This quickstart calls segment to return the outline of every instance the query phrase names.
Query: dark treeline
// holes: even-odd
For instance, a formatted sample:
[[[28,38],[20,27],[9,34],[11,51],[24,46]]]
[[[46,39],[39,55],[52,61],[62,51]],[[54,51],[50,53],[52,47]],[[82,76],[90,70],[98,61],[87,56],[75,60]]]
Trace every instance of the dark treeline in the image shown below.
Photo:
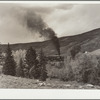
[[[5,61],[3,67],[2,72],[4,73],[2,74],[15,76],[22,77],[31,78],[38,79],[42,81],[46,81],[47,76],[46,65],[46,61],[44,56],[45,56],[42,49],[41,50],[39,54],[38,55],[39,55],[37,58],[37,53],[36,50],[31,47],[27,50],[24,61],[21,59],[20,60],[18,67],[17,65],[12,54],[12,51],[9,44],[8,45],[6,51]]]

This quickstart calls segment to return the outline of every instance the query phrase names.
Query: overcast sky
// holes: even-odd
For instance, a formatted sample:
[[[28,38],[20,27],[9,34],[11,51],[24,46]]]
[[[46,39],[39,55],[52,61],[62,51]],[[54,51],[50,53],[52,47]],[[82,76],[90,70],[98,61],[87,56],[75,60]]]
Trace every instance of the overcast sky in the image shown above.
[[[60,4],[54,3],[56,4],[50,3],[51,4],[47,3],[38,3],[24,4],[20,3],[16,4],[6,4],[0,3],[0,42],[3,43],[24,43],[29,42],[40,41],[44,39],[43,37],[39,37],[41,36],[37,33],[34,34],[34,32],[27,29],[24,24],[25,19],[23,20],[24,17],[23,17],[26,13],[27,12],[35,13],[39,15],[43,20],[46,24],[54,30],[58,37],[74,35],[83,33],[84,32],[95,29],[96,28],[100,28],[100,4],[66,4],[58,3]]]

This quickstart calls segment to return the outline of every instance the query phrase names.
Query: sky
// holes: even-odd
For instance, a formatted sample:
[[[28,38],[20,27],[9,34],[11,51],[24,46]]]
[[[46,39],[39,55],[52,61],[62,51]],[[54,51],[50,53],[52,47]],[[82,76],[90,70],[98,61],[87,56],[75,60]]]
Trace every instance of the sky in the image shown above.
[[[59,37],[75,35],[83,33],[97,28],[100,28],[100,4],[77,4],[59,3],[13,3],[0,3],[0,42],[3,44],[8,43],[8,42],[12,44],[15,43],[25,43],[30,42],[41,41],[45,40],[45,38],[41,36],[38,32],[32,30],[32,31],[28,28],[26,24],[26,20],[29,14],[33,17],[34,16],[36,16],[36,20],[38,20],[38,18],[41,18],[46,25],[54,30],[57,36]]]

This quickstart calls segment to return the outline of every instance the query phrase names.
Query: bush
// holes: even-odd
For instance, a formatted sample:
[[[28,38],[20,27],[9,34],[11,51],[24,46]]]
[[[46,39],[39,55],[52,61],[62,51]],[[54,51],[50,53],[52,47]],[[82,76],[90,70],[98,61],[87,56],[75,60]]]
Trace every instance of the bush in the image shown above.
[[[75,80],[86,83],[97,84],[98,79],[98,75],[97,71],[98,61],[96,57],[89,54],[88,55],[86,54],[81,54],[77,59],[78,62],[77,67],[78,68],[75,68],[73,72],[74,72],[75,78]]]
[[[71,55],[69,54],[65,57],[64,62],[65,63],[64,67],[60,73],[61,73],[60,78],[61,80],[66,81],[72,81],[74,79],[74,75],[71,63],[72,59],[71,61]]]
[[[57,78],[63,81],[69,81],[73,80],[73,73],[71,69],[69,68],[60,68],[62,69],[56,68],[51,68],[51,70],[49,70],[48,77],[53,78]]]
[[[81,48],[81,46],[79,45],[74,46],[71,50],[70,50],[72,58],[75,59],[76,54],[78,54],[80,52]]]
[[[99,84],[100,80],[99,82],[100,72],[100,56],[98,59],[97,56],[89,54],[88,52],[88,54],[78,53],[75,60],[73,60],[71,59],[71,55],[67,55],[64,60],[65,65],[62,68],[58,69],[57,67],[53,66],[52,66],[49,64],[47,64],[48,77],[49,76],[51,78],[58,78],[63,81],[76,81],[85,83],[98,84]]]
[[[63,81],[67,81],[71,80],[69,81],[73,80],[74,75],[73,74],[72,66],[70,66],[70,59],[71,61],[70,56],[69,56],[67,57],[66,57],[65,61],[63,63],[65,62],[65,64],[61,64],[62,66],[60,68],[56,67],[54,66],[56,65],[52,66],[49,64],[47,64],[48,77],[49,76],[51,78],[57,78]]]
[[[68,81],[69,79],[68,74],[68,70],[64,68],[63,68],[59,70],[58,78],[63,81]]]
[[[48,64],[46,65],[47,71],[47,75],[50,79],[53,78],[58,78],[58,75],[59,69],[54,67],[50,66],[50,64]]]
[[[72,81],[74,76],[71,66],[68,66],[65,68],[60,69],[59,73],[58,78],[63,81]]]
[[[54,77],[58,78],[63,81],[72,81],[74,80],[80,82],[95,84],[99,84],[98,71],[98,67],[99,69],[99,73],[100,71],[100,66],[98,66],[98,64],[100,65],[96,56],[88,54],[79,53],[76,57],[78,59],[72,60],[70,55],[66,56],[65,61],[64,59],[65,65],[66,66],[60,69],[56,68],[52,67],[54,68],[47,67],[49,74],[48,72],[49,77]]]

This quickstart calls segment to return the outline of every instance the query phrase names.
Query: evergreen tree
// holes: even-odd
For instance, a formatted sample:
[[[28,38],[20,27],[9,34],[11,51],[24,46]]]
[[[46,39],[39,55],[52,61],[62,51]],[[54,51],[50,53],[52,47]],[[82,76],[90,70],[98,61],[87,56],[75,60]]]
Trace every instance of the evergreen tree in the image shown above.
[[[44,55],[43,50],[41,48],[40,56],[39,60],[40,59],[39,65],[40,63],[40,80],[42,81],[46,81],[47,76],[46,63],[46,59]]]
[[[2,65],[3,61],[3,57],[2,53],[1,42],[0,45],[0,65]]]
[[[15,76],[16,74],[16,64],[13,57],[11,49],[9,44],[8,42],[7,51],[6,49],[6,54],[5,63],[3,67],[3,73],[6,75],[10,75]]]
[[[30,70],[29,72],[30,78],[39,79],[40,77],[40,67],[39,62],[36,58],[35,64]]]
[[[22,59],[20,59],[19,65],[16,69],[16,76],[20,77],[24,77],[24,67],[25,67]]]
[[[27,50],[25,58],[26,59],[26,63],[28,66],[28,70],[31,70],[29,69],[33,67],[34,64],[35,66],[36,56],[37,58],[36,51],[36,50],[31,47]]]

